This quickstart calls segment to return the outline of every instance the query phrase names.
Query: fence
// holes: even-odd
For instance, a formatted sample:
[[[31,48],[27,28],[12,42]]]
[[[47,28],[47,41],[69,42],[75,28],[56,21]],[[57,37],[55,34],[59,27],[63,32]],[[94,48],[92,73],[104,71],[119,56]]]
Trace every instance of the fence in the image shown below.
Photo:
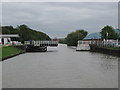
[[[92,41],[91,44],[94,44],[98,46],[107,47],[114,47],[115,49],[115,47],[119,48],[120,46],[120,41],[116,40],[104,40],[102,41]]]
[[[108,47],[116,47],[120,48],[120,41],[116,40],[102,40],[104,41],[100,40],[94,40],[88,41],[84,41],[80,40],[82,41],[78,41],[78,44],[93,44],[97,46]]]

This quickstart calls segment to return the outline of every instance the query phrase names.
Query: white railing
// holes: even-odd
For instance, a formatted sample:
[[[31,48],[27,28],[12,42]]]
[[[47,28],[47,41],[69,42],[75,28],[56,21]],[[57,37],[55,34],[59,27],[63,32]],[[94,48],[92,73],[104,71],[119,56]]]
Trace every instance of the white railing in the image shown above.
[[[102,40],[98,40],[84,41],[80,40],[79,42],[78,40],[78,44],[94,44],[98,46],[100,46],[107,47],[105,46],[112,47],[120,47],[120,41],[116,40],[106,40],[100,41]]]
[[[84,41],[80,40],[79,39],[78,44],[91,44],[91,41]]]
[[[98,46],[109,47],[120,47],[120,41],[116,40],[104,40],[102,41],[92,41],[91,44],[94,44]]]
[[[44,45],[45,46],[51,46],[58,45],[58,41],[25,41],[24,44],[27,45],[42,46]]]

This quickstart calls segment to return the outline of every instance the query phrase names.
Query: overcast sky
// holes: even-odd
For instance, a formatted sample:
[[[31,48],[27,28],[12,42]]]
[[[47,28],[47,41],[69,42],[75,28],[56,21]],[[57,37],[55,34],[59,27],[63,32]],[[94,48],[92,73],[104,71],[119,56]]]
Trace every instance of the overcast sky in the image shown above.
[[[78,29],[84,29],[88,31],[89,33],[98,32],[106,25],[110,25],[117,29],[118,26],[118,3],[116,2],[95,2],[97,3],[92,2],[88,3],[88,2],[81,3],[83,2],[55,2],[57,3],[51,2],[43,2],[45,3],[39,2],[35,3],[31,2],[32,3],[25,2],[17,3],[13,2],[9,3],[10,2],[5,3],[5,1],[2,5],[2,12],[3,10],[2,17],[2,25],[11,25],[15,27],[18,25],[25,24],[29,26],[30,28],[44,32],[53,38],[56,37],[63,38],[61,37],[66,37],[67,34]]]

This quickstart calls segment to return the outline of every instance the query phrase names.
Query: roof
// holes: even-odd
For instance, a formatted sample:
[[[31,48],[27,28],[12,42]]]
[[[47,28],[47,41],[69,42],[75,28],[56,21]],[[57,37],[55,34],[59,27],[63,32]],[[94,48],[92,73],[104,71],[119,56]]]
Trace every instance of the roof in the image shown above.
[[[0,34],[0,38],[3,37],[1,38],[6,38],[15,37],[19,37],[19,35],[17,34]]]
[[[101,39],[101,35],[98,31],[98,33],[92,33],[86,36],[83,40],[96,39]]]

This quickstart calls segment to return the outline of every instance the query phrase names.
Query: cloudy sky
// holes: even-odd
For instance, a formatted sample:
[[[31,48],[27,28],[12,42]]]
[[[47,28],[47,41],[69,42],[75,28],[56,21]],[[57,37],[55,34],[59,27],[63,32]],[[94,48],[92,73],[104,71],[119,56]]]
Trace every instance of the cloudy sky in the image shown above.
[[[2,5],[2,25],[11,25],[15,27],[18,25],[25,24],[29,26],[31,28],[37,30],[42,31],[46,33],[51,37],[53,38],[57,37],[61,38],[66,37],[67,34],[78,29],[84,29],[88,31],[89,33],[98,32],[106,25],[110,25],[117,29],[118,25],[118,3],[116,2],[88,2],[90,3],[86,2],[82,3],[83,2],[35,2],[18,2],[20,3],[12,2],[4,2]]]

